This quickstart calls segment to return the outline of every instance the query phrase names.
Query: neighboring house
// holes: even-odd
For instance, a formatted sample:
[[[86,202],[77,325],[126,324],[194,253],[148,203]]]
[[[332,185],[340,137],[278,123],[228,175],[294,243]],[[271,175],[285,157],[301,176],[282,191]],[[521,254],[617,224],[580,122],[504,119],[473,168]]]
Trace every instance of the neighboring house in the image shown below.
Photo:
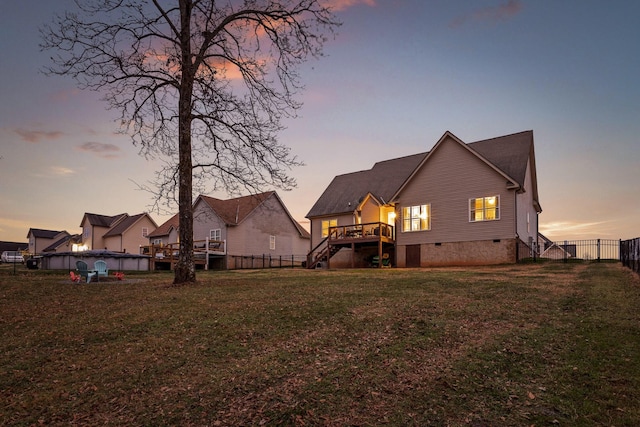
[[[572,258],[576,256],[573,256],[566,250],[562,246],[555,243],[553,243],[546,248],[540,253],[539,257],[541,258],[558,260]]]
[[[271,191],[258,194],[224,200],[202,195],[198,196],[193,205],[194,216],[193,235],[196,247],[203,246],[205,241],[225,242],[218,255],[218,259],[223,261],[217,264],[222,268],[227,268],[229,257],[252,256],[291,257],[292,255],[303,256],[308,253],[310,235],[299,223],[295,221],[276,192]],[[178,218],[176,214],[149,236],[149,243],[167,245],[178,241]]]
[[[30,228],[27,235],[28,243],[28,250],[30,254],[35,255],[41,254],[53,244],[66,238],[68,239],[70,235],[67,231],[63,231],[47,230],[34,228]]]
[[[154,231],[149,234],[149,243],[153,245],[165,245],[179,241],[178,231],[178,227],[179,219],[178,214],[175,215],[155,229]]]
[[[312,268],[323,261],[332,267],[354,267],[370,265],[371,259],[389,252],[393,265],[400,267],[418,267],[452,265],[476,265],[516,262],[520,246],[534,247],[538,233],[538,214],[542,211],[538,200],[533,131],[519,133],[466,144],[450,132],[445,132],[430,152],[379,162],[372,169],[338,176],[331,183],[307,214],[311,222],[312,249],[308,258],[308,267]]]
[[[109,216],[90,213],[85,213],[80,225],[82,229],[82,250],[106,250],[116,252],[133,253],[138,254],[141,246],[148,245],[149,240],[148,236],[158,227],[155,221],[146,213],[131,216],[125,213],[113,216]]]
[[[4,252],[5,251],[27,251],[28,249],[28,243],[20,242],[16,242],[0,241],[0,253]]]
[[[81,244],[81,234],[67,235],[69,234],[63,236],[41,251],[47,253],[55,253],[70,252],[74,250],[74,247],[77,248],[77,245]]]
[[[575,243],[561,242],[554,242],[552,241],[541,233],[538,233],[538,253],[541,258],[561,259],[572,258],[576,258],[577,250],[577,246]]]

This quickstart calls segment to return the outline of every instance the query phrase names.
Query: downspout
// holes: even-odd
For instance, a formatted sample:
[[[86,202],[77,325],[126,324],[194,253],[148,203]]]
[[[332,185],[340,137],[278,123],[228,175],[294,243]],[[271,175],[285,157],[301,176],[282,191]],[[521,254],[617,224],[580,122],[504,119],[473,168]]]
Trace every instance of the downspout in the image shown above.
[[[515,233],[515,242],[516,246],[515,255],[515,263],[517,263],[519,259],[519,250],[520,246],[519,242],[520,240],[518,230],[518,213],[517,206],[518,208],[517,200],[518,192],[522,189],[521,185],[514,193],[514,211],[515,219],[514,223]]]

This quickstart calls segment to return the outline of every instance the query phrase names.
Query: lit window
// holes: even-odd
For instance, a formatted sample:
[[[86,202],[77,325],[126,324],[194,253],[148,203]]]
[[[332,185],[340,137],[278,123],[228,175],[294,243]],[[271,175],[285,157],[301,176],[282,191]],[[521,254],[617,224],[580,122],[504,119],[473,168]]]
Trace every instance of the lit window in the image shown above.
[[[323,238],[328,236],[329,234],[329,228],[332,227],[336,227],[337,225],[337,219],[332,219],[328,220],[323,220],[322,223],[322,236]]]
[[[214,230],[210,230],[210,240],[216,241],[220,241],[221,239],[221,229],[212,229]]]
[[[500,219],[499,210],[499,196],[491,196],[487,197],[470,199],[469,204],[469,221],[472,222],[485,221],[498,220]]]
[[[275,250],[276,246],[276,236],[271,235],[270,238],[270,250]]]
[[[424,205],[420,205],[407,207],[403,207],[403,232],[417,231],[430,230],[430,220],[431,216],[429,203]]]

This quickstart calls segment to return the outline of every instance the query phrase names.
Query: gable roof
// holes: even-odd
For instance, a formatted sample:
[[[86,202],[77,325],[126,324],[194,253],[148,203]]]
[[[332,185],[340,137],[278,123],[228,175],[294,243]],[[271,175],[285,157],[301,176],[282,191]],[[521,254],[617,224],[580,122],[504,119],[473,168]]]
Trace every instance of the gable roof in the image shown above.
[[[28,248],[28,243],[18,242],[14,242],[0,241],[0,252],[8,251],[21,250],[27,250]]]
[[[105,233],[103,237],[109,237],[114,236],[121,235],[143,218],[147,216],[155,228],[157,226],[155,222],[147,213],[142,213],[132,216],[125,214],[127,216],[121,220],[112,228],[106,233]]]
[[[422,161],[428,153],[422,153],[414,155],[378,162],[370,169],[336,176],[308,213],[307,218],[333,214],[352,213],[366,196],[370,194],[384,204],[391,200],[396,191]]]
[[[202,195],[197,198],[204,201],[217,215],[226,225],[233,226],[240,224],[249,214],[267,199],[276,193],[273,191],[252,195],[224,200]]]
[[[507,175],[516,180],[518,184],[523,185],[525,178],[528,160],[533,149],[533,130],[513,134],[489,139],[467,144],[468,147],[471,148],[500,169]]]
[[[129,216],[125,213],[113,216],[109,216],[97,214],[89,213],[85,213],[80,225],[81,227],[83,223],[86,218],[91,226],[97,226],[101,227],[110,228],[114,226],[117,222]]]
[[[78,234],[70,235],[67,234],[50,245],[42,250],[42,252],[48,252],[55,251],[59,247],[68,243],[71,245],[73,243],[81,243],[81,235]],[[71,251],[71,249],[68,250]]]
[[[178,214],[176,214],[153,231],[154,232],[149,233],[148,237],[151,238],[162,236],[168,236],[172,229],[178,229],[179,222],[179,218]]]
[[[446,131],[433,148],[395,193],[393,199],[397,198],[400,193],[408,183],[418,172],[436,151],[447,141],[452,141],[458,144],[470,153],[475,156],[489,167],[504,177],[507,182],[508,188],[513,188],[517,189],[523,187],[529,150],[526,150],[526,156],[518,160],[524,160],[524,165],[516,164],[512,160],[512,156],[508,156],[500,155],[500,149],[513,148],[504,144],[505,140],[510,141],[512,135],[505,136],[477,142],[476,143],[466,144],[450,132]],[[522,177],[521,182],[515,179],[502,169],[507,169],[515,172],[519,172]],[[486,154],[493,158],[498,164],[494,163],[481,154],[471,146],[479,148]],[[509,152],[519,154],[523,147],[519,145],[520,150],[508,150]],[[502,142],[502,146],[497,146],[497,142]]]
[[[66,231],[45,230],[43,229],[30,228],[28,232],[27,236],[32,235],[37,238],[41,238],[52,239],[59,235],[61,233],[70,234]]]
[[[301,237],[310,238],[310,234],[293,218],[280,198],[274,190],[262,193],[224,200],[202,195],[197,197],[206,203],[227,226],[236,226],[243,222],[251,213],[268,199],[274,196],[290,220],[296,228]]]
[[[431,151],[410,156],[379,162],[368,170],[336,176],[308,213],[307,217],[344,214],[353,212],[368,193],[384,204],[393,200],[412,177],[444,140],[451,138],[460,144],[497,172],[501,174],[516,187],[523,187],[526,174],[528,161],[531,160],[534,201],[538,204],[538,199],[533,146],[533,130],[522,132],[466,144],[449,132],[445,132]]]

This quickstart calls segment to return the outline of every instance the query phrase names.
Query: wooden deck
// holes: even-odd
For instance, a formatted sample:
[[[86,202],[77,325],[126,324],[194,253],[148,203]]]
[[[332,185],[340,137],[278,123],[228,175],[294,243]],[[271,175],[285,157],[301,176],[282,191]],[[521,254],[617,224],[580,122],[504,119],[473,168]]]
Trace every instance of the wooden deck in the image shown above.
[[[307,268],[314,268],[321,262],[326,262],[329,269],[331,257],[337,253],[340,249],[347,247],[352,248],[352,267],[355,267],[354,254],[361,248],[366,247],[377,246],[378,259],[382,259],[383,252],[386,247],[395,246],[395,230],[393,226],[382,222],[374,222],[376,223],[356,224],[342,226],[330,227],[328,231],[328,236],[309,253],[307,259]]]
[[[172,243],[165,245],[151,245],[141,247],[141,254],[150,255],[150,270],[163,269],[168,269],[173,270],[178,260],[179,250],[179,243]],[[226,255],[226,241],[208,240],[202,240],[194,241],[194,263],[197,265],[202,265],[205,269],[209,269],[212,258],[219,257]]]

